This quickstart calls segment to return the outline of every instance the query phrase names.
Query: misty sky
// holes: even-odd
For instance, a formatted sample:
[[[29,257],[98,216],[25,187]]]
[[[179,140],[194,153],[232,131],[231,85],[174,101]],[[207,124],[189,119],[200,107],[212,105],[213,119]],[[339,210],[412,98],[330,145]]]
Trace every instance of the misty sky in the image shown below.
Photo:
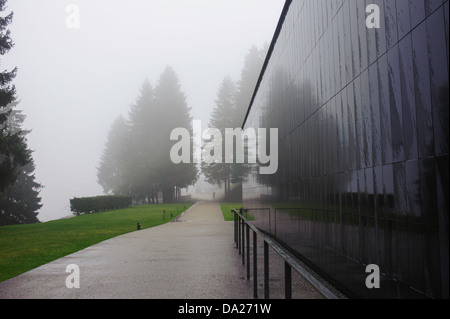
[[[14,11],[14,19],[10,28],[15,47],[1,59],[1,70],[10,70],[17,65],[19,72],[14,82],[20,103],[16,109],[23,110],[27,117],[23,128],[33,130],[28,136],[28,145],[32,149],[36,167],[36,180],[45,186],[41,193],[43,206],[38,217],[42,221],[60,218],[71,214],[69,207],[70,198],[103,194],[97,182],[97,168],[111,124],[121,114],[127,117],[130,105],[135,101],[144,80],[148,79],[154,84],[166,66],[170,65],[177,73],[195,119],[200,119],[207,125],[220,83],[226,74],[238,81],[245,57],[252,43],[260,47],[272,39],[284,2],[283,0],[132,0],[128,1],[102,0],[8,0],[6,12]],[[67,16],[66,7],[74,3],[80,8],[80,29],[69,29],[66,25]]]

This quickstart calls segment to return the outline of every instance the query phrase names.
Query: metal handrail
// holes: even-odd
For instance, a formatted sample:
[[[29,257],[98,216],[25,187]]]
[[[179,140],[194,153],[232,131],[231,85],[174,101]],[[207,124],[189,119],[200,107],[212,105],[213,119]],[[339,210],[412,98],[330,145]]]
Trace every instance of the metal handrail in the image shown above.
[[[261,236],[264,241],[264,298],[269,300],[269,259],[268,250],[269,246],[283,258],[285,266],[285,299],[292,299],[292,268],[301,275],[327,299],[340,299],[337,295],[314,276],[306,269],[298,258],[277,242],[274,238],[263,232],[251,223],[243,215],[243,210],[241,207],[240,212],[234,209],[231,211],[234,216],[234,230],[235,248],[237,248],[242,256],[242,264],[247,263],[247,280],[250,280],[250,228],[253,232],[253,279],[254,299],[258,298],[257,287],[257,235]],[[245,250],[247,250],[246,260],[245,259]]]

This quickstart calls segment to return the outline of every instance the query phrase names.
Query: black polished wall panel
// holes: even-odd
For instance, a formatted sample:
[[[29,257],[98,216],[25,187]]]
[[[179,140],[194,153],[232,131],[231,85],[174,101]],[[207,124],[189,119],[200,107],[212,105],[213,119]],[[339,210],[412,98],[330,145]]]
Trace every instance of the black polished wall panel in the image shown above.
[[[400,69],[398,49],[398,45],[394,45],[392,49],[387,52],[389,73],[389,93],[390,101],[391,123],[392,148],[393,156],[393,162],[403,161],[404,159],[403,127],[402,104],[401,84],[400,77]]]
[[[448,154],[449,146],[448,142],[449,132],[448,121],[444,121],[446,117],[448,119],[449,106],[448,83],[448,68],[445,49],[444,46],[446,42],[445,35],[443,6],[438,9],[427,20],[428,50],[430,70],[430,81],[433,115],[434,123],[433,123],[435,139],[435,154],[438,155]]]
[[[389,84],[389,80],[387,59],[387,55],[385,53],[377,62],[378,71],[379,93],[380,125],[381,150],[382,164],[384,165],[392,162],[392,141],[391,118],[390,105]]]
[[[448,81],[449,63],[448,0],[294,0],[287,2],[284,22],[279,26],[244,124],[245,128],[278,128],[279,159],[278,171],[272,175],[260,175],[256,164],[250,168],[243,184],[244,205],[255,218],[255,225],[270,233],[351,296],[369,298],[405,298],[416,297],[449,298],[448,145]],[[381,271],[381,289],[368,289],[365,285],[367,264],[377,264]],[[381,8],[380,29],[366,28],[366,7],[374,3]]]
[[[420,119],[417,123],[418,146],[419,156],[420,158],[432,156],[434,153],[434,140],[433,125],[431,103],[430,80],[429,79],[430,74],[429,67],[428,50],[424,50],[423,47],[428,47],[426,23],[423,23],[416,28],[412,33],[412,43],[414,72],[414,80],[415,102],[417,109],[417,118]]]

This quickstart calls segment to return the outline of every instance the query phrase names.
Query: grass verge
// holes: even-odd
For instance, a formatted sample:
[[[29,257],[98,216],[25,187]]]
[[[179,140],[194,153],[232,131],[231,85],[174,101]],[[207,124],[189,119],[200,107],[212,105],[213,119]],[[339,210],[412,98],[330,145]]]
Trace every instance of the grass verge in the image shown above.
[[[157,226],[172,220],[193,204],[164,204],[144,206],[137,206],[124,209],[85,215],[37,224],[5,226],[0,226],[0,282],[13,277],[44,264],[65,256],[110,238],[137,230],[137,223],[141,223],[141,229]]]
[[[231,210],[235,209],[240,210],[238,209],[242,208],[242,203],[225,202],[220,204],[223,216],[225,221],[233,221],[234,219],[233,213],[231,213]],[[254,220],[254,217],[249,214],[246,213],[244,216],[248,215],[247,216],[247,219],[250,220]]]
[[[234,219],[233,213],[231,213],[231,210],[235,209],[239,210],[242,206],[242,203],[236,203],[226,202],[222,203],[221,201],[220,205],[222,212],[225,221],[233,221]]]

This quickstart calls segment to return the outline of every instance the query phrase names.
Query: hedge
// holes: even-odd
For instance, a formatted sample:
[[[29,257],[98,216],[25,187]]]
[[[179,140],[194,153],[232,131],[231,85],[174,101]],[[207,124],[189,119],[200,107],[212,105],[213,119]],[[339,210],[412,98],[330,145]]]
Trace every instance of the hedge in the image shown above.
[[[92,213],[128,207],[132,204],[132,197],[128,196],[98,196],[94,197],[74,198],[70,200],[70,209],[75,215],[79,215],[87,213]]]

